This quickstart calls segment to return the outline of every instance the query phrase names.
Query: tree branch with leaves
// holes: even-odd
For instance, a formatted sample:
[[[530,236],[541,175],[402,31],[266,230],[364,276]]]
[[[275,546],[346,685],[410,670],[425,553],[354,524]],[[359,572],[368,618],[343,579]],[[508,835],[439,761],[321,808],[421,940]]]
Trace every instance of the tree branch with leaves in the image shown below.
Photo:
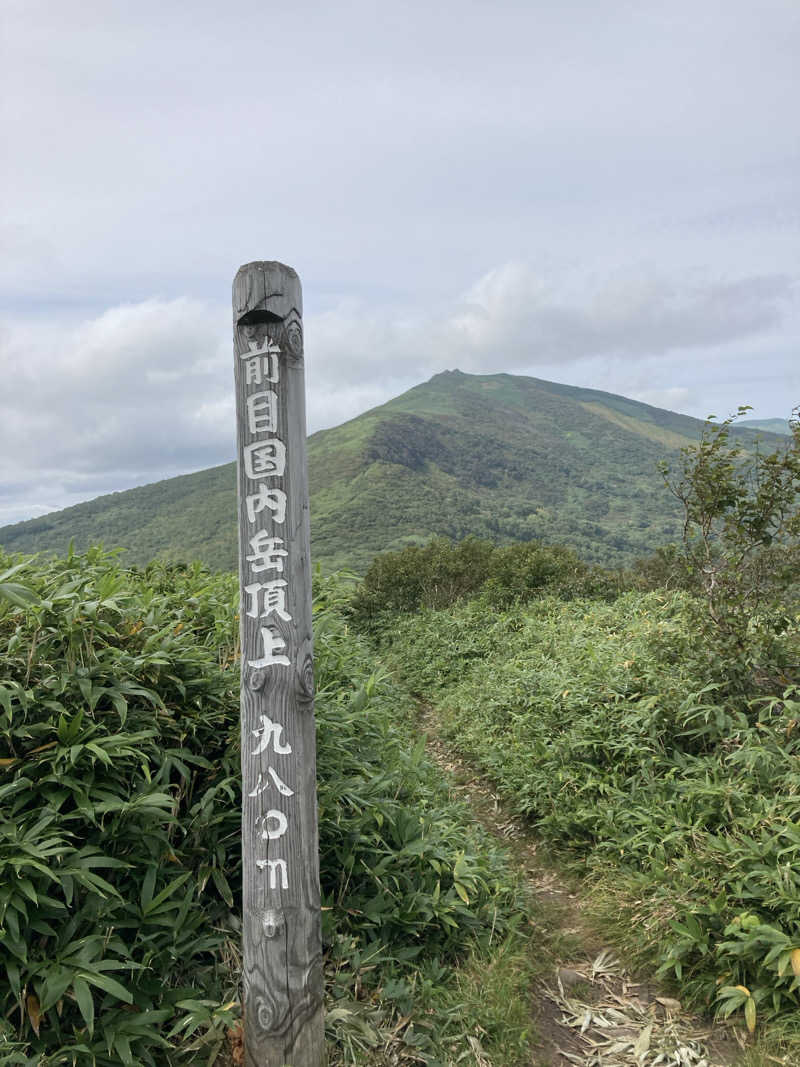
[[[795,627],[798,604],[800,549],[800,419],[796,408],[790,421],[790,436],[786,443],[766,452],[760,439],[751,447],[745,437],[732,435],[734,422],[750,409],[746,405],[719,424],[710,416],[698,444],[683,449],[676,470],[663,463],[661,470],[666,485],[683,509],[682,555],[695,590],[703,597],[707,611],[707,633],[723,643],[733,659],[731,675],[753,682],[761,672],[785,671],[789,664],[769,662],[777,639]]]

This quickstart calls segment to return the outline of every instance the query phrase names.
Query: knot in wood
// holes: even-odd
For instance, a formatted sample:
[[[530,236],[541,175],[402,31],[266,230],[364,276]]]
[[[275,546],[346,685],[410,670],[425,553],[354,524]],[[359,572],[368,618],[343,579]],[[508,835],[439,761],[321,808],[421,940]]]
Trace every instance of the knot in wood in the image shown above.
[[[275,938],[283,929],[285,925],[285,917],[281,911],[274,909],[267,909],[262,916],[262,927],[265,939],[271,940]]]

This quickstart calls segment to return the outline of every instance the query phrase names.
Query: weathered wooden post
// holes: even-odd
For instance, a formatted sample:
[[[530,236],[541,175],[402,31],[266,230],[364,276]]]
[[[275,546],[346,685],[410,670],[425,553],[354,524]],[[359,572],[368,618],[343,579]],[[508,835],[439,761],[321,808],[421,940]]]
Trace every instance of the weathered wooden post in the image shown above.
[[[313,689],[311,591],[301,284],[295,271],[277,262],[254,262],[239,268],[233,284],[234,351],[238,439],[238,483],[240,550],[241,718],[243,791],[242,846],[243,850],[244,1034],[246,1067],[320,1067],[325,1061],[322,998],[322,971]]]

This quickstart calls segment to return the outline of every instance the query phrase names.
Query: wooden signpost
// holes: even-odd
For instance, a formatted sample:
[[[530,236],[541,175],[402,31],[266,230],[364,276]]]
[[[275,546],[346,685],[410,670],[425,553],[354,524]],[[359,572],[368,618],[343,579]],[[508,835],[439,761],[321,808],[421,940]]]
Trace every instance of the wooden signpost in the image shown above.
[[[325,1061],[322,1000],[322,971],[313,689],[310,560],[301,285],[295,270],[276,262],[254,262],[239,268],[233,284],[234,349],[237,420],[240,579],[243,897],[244,976],[243,981],[245,1067],[320,1067]]]

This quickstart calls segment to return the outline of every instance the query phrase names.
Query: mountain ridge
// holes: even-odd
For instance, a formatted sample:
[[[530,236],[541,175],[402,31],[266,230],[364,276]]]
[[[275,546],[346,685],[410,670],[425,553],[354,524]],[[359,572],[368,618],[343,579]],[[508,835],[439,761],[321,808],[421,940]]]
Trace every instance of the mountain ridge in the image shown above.
[[[786,435],[791,435],[791,429],[789,419],[775,418],[766,418],[762,419],[754,418],[749,419],[743,419],[739,421],[738,425],[751,430],[762,430],[773,434]]]
[[[472,375],[456,370],[443,372],[353,419],[311,435],[308,440],[313,560],[326,566],[364,569],[377,552],[442,536],[460,539],[471,534],[500,542],[533,539],[572,545],[589,561],[611,566],[623,564],[680,535],[676,505],[664,487],[656,466],[698,440],[702,421],[603,391],[508,374]],[[79,550],[96,541],[127,548],[124,560],[140,564],[154,557],[201,560],[217,569],[236,569],[236,512],[235,463],[229,463],[104,496],[0,529],[0,543],[7,552],[65,551],[72,537]],[[733,429],[745,442],[766,437],[748,429]],[[782,438],[766,434],[776,444]]]

